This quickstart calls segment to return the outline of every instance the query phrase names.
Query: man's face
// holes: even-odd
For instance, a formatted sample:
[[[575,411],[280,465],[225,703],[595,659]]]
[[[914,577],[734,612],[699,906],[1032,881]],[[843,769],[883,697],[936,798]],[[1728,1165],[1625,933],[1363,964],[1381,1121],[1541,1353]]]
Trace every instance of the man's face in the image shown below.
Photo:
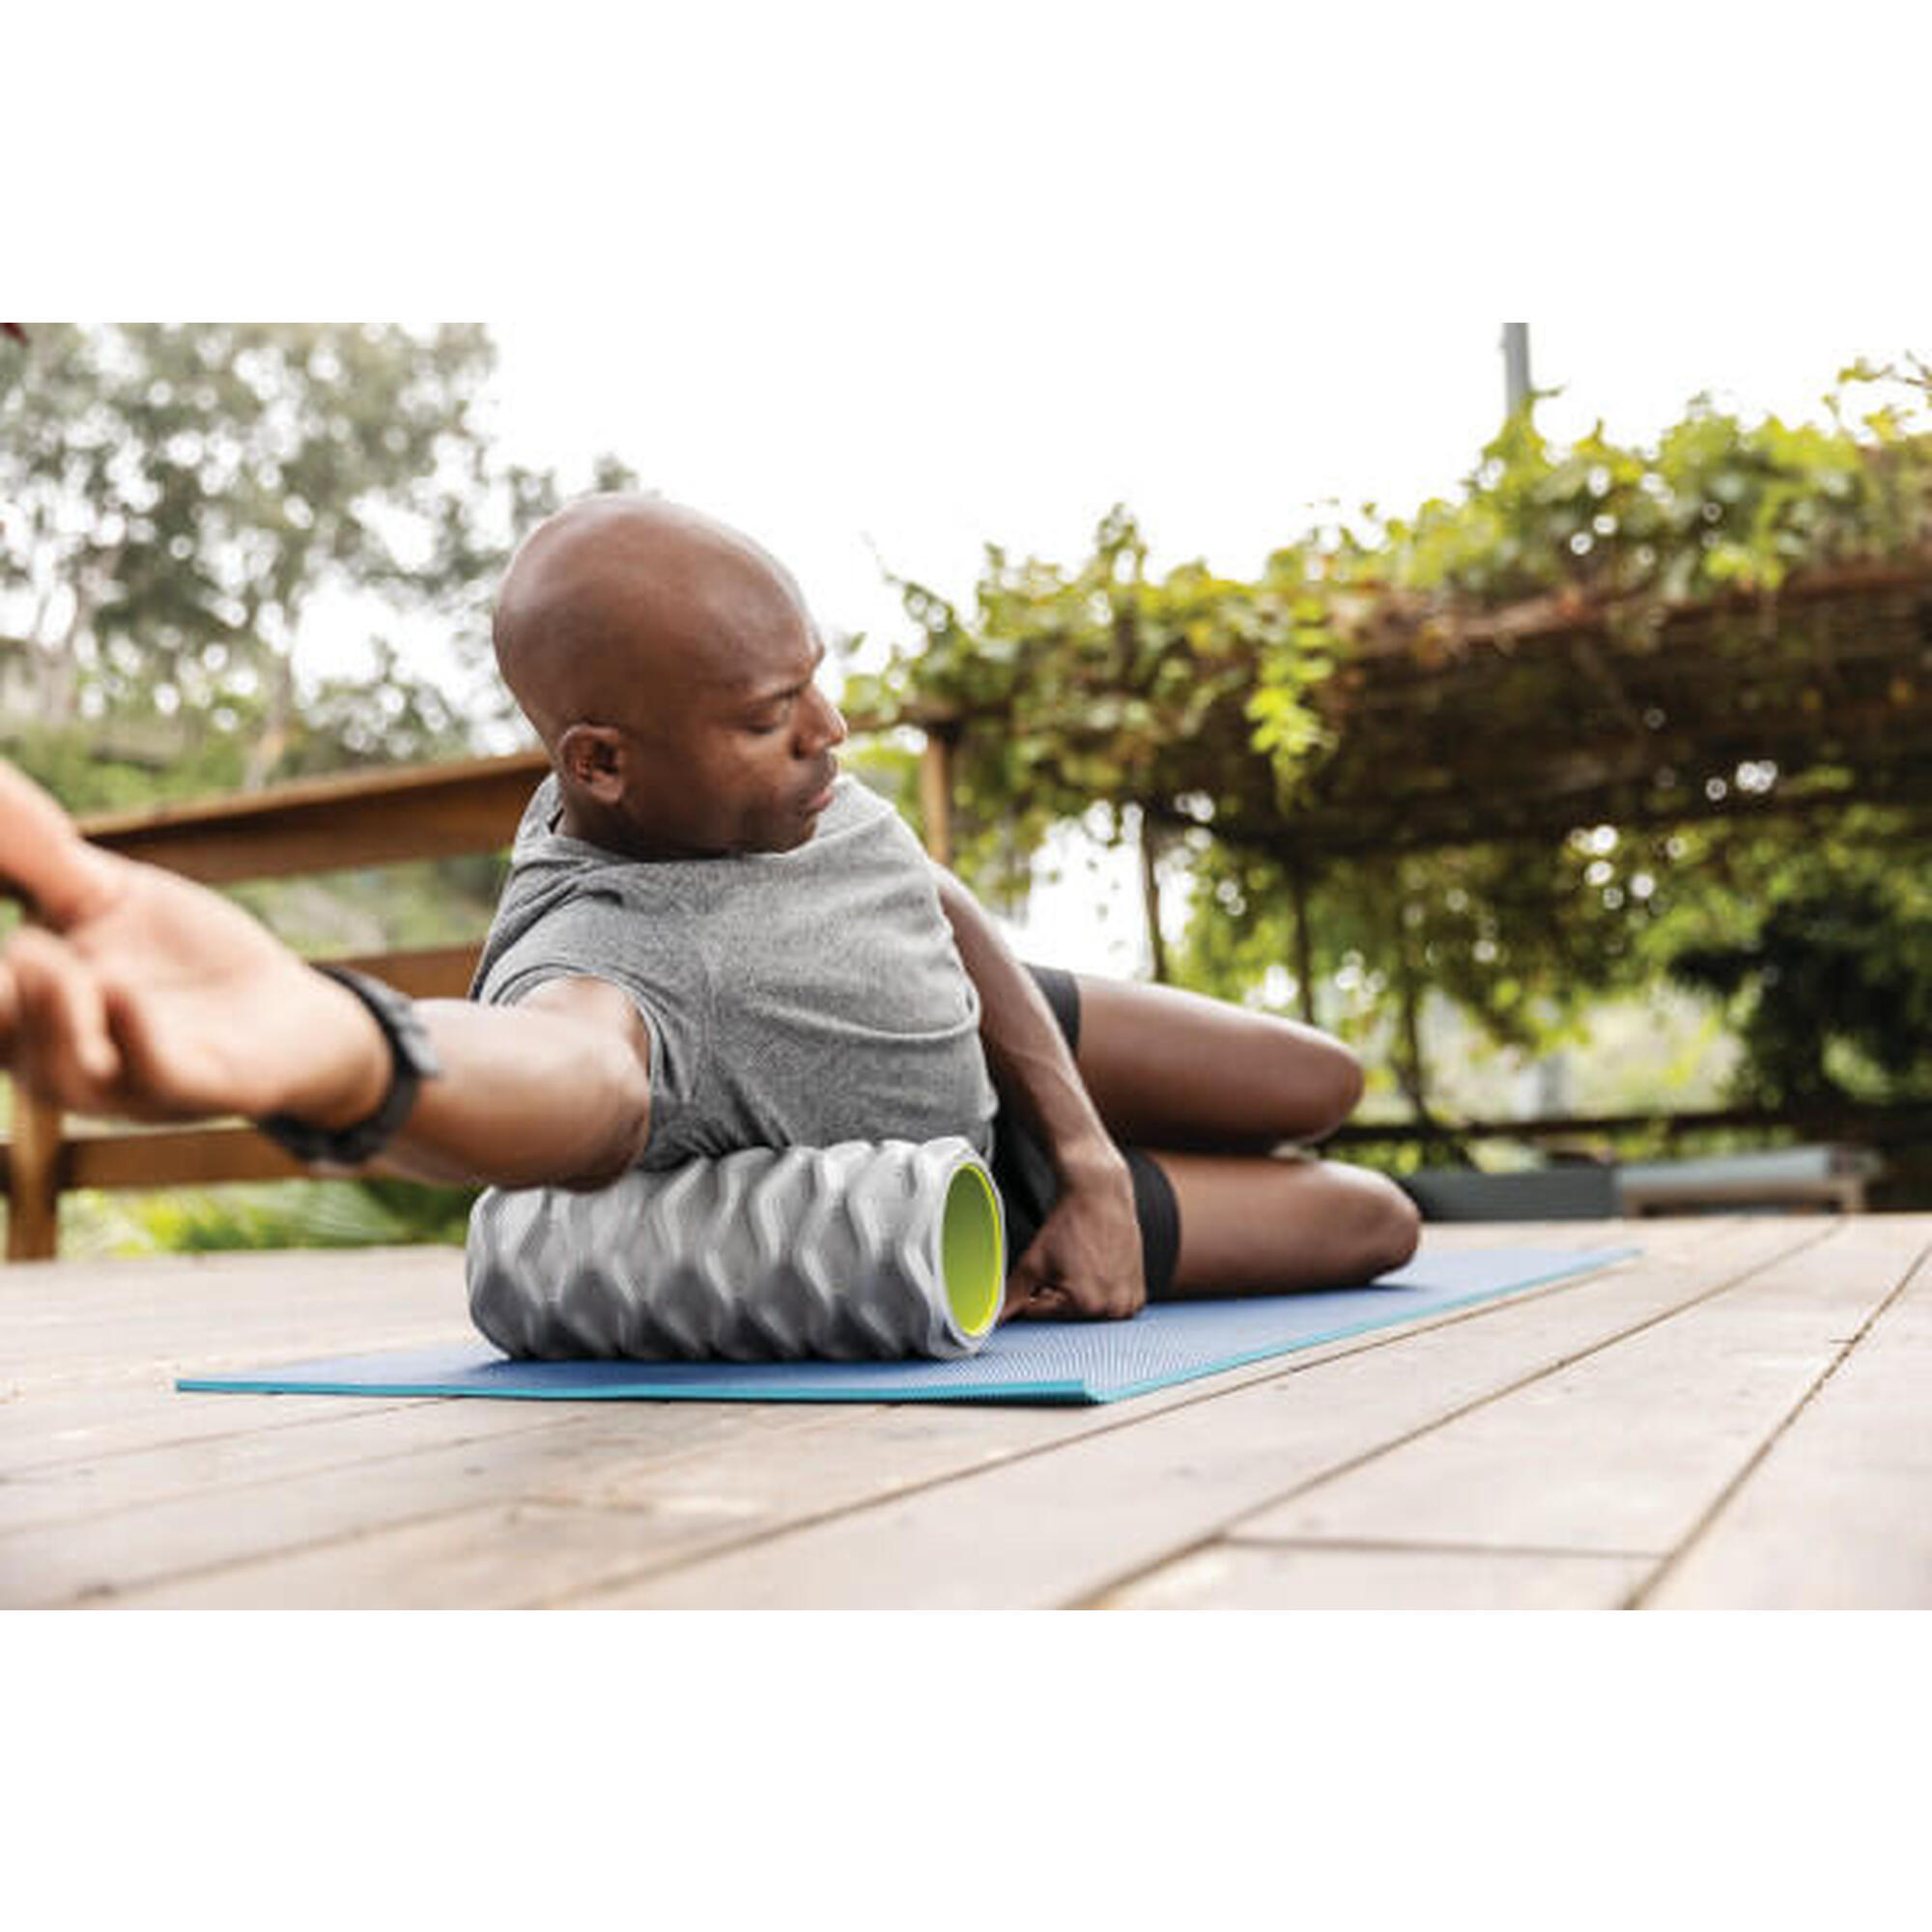
[[[825,650],[805,613],[789,609],[759,613],[721,645],[695,646],[655,679],[648,721],[625,734],[630,743],[624,810],[640,849],[688,856],[794,849],[812,838],[838,767],[834,752],[847,735],[843,718],[813,683]]]

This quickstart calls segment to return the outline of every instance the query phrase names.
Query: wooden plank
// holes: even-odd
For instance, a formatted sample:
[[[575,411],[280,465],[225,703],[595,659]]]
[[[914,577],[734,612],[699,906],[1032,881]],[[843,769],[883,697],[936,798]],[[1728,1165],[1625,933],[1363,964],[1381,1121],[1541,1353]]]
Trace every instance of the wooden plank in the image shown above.
[[[126,1346],[146,1327],[164,1325],[171,1348],[220,1347],[237,1313],[270,1310],[286,1318],[290,1335],[347,1340],[371,1310],[385,1311],[412,1325],[440,1314],[454,1333],[466,1326],[463,1250],[453,1245],[411,1244],[345,1249],[232,1250],[161,1253],[31,1264],[0,1273],[0,1376],[10,1362],[34,1367],[42,1341],[52,1339],[99,1353],[101,1364],[139,1358],[140,1350]]]
[[[71,1186],[109,1190],[146,1190],[313,1178],[307,1168],[248,1124],[236,1122],[209,1126],[99,1133],[77,1137],[68,1144],[68,1170]]]
[[[131,1608],[440,1608],[544,1602],[619,1576],[663,1547],[664,1525],[645,1515],[554,1504],[519,1503],[486,1506],[412,1521],[381,1533],[296,1551],[280,1562],[185,1578],[135,1592],[122,1601]],[[684,1525],[695,1538],[703,1536],[707,1522],[695,1511]]]
[[[377,954],[348,955],[318,961],[361,972],[381,980],[413,999],[466,998],[481,950],[480,943],[439,948],[406,950]]]
[[[299,1429],[262,1427],[263,1410],[279,1407],[279,1398],[228,1397],[230,1428],[111,1452],[10,1468],[0,1491],[0,1563],[5,1565],[20,1532],[63,1523],[83,1526],[99,1520],[129,1517],[153,1505],[201,1498],[219,1491],[236,1509],[246,1509],[252,1492],[321,1473],[355,1481],[365,1464],[570,1423],[576,1411],[560,1405],[475,1403],[451,1399],[376,1404],[348,1402],[336,1415],[314,1417]]]
[[[298,1473],[335,1446],[237,1444],[187,1457],[177,1448],[105,1478],[121,1490],[93,1488],[94,1500],[120,1495],[125,1509],[30,1541],[0,1540],[0,1564],[32,1577],[37,1601],[58,1600],[59,1590],[112,1591],[121,1602],[333,1601],[332,1587],[307,1594],[333,1571],[334,1556],[301,1554],[306,1546],[355,1535],[357,1602],[416,1602],[421,1562],[495,1565],[492,1602],[538,1601],[552,1572],[546,1559],[525,1576],[515,1547],[464,1556],[465,1539],[517,1537],[553,1520],[522,1506],[594,1507],[631,1518],[612,1536],[609,1580],[878,1495],[1116,1425],[1106,1410],[953,1410],[913,1406],[882,1409],[781,1410],[740,1405],[712,1424],[704,1457],[668,1456],[653,1429],[679,1430],[676,1420],[645,1425],[627,1418],[667,1410],[597,1404],[594,1414],[540,1451],[527,1444],[470,1443],[458,1469],[445,1455],[409,1443],[404,1425],[377,1420],[361,1426],[355,1464],[311,1477]],[[776,1453],[768,1435],[774,1416],[812,1425]],[[460,1514],[469,1528],[430,1529],[432,1521]],[[1698,1226],[1687,1237],[1703,1246],[1712,1231]],[[274,1509],[257,1507],[269,1487]],[[244,1409],[259,1399],[226,1398]],[[269,1486],[270,1466],[286,1478]]]
[[[1932,1268],[1921,1261],[1901,1293],[1846,1350],[1838,1365],[1641,1604],[1657,1608],[1925,1608],[1932,1605],[1932,1422],[1928,1422],[1928,1391],[1932,1391]]]
[[[352,1418],[331,1431],[278,1432],[206,1445],[220,1475],[204,1493],[173,1489],[76,1519],[37,1521],[0,1534],[0,1605],[40,1606],[128,1599],[142,1586],[165,1581],[186,1587],[201,1574],[267,1553],[349,1543],[378,1530],[491,1506],[524,1494],[599,1452],[638,1457],[646,1450],[671,1462],[704,1456],[713,1440],[761,1434],[767,1459],[782,1462],[787,1454],[779,1437],[811,1431],[819,1419],[806,1408],[769,1409],[738,1405],[565,1405],[448,1402]],[[666,1511],[640,1514],[637,1528],[661,1545],[680,1527]],[[708,1526],[695,1511],[688,1533],[697,1536]],[[227,1601],[224,1580],[214,1598]]]
[[[1748,1221],[1679,1262],[1664,1258],[1464,1311],[1459,1319],[1385,1335],[1380,1345],[1267,1364],[1250,1375],[1166,1391],[1174,1400],[1092,1411],[1094,1422],[1038,1453],[1024,1453],[946,1478],[935,1472],[906,1497],[826,1514],[821,1520],[573,1602],[689,1606],[1040,1606],[1081,1598],[1202,1539],[1312,1476],[1330,1471],[1728,1285],[1819,1232]],[[793,1457],[782,1480],[802,1489],[833,1476],[807,1468],[805,1457],[834,1453],[834,1437],[821,1437]],[[847,1457],[865,1453],[862,1440],[835,1444]],[[613,1499],[642,1501],[637,1490]]]
[[[468,1327],[462,1254],[454,1248],[423,1247],[279,1254],[235,1253],[131,1260],[87,1267],[64,1264],[29,1264],[0,1275],[0,1394],[18,1397],[44,1389],[289,1360],[307,1355],[394,1347],[464,1334]]]
[[[536,752],[441,765],[355,772],[274,788],[260,793],[89,817],[79,827],[88,838],[112,850],[211,884],[489,851],[507,846],[530,795],[549,767],[544,753]]]
[[[1552,1552],[1510,1552],[1255,1543],[1224,1540],[1189,1553],[1099,1599],[1095,1606],[1122,1609],[1420,1609],[1424,1610],[1605,1609],[1620,1605],[1653,1568],[1655,1557]]]
[[[1673,1551],[1829,1368],[1849,1335],[1892,1292],[1932,1237],[1923,1217],[1882,1216],[1840,1224],[1828,1243],[1767,1267],[1733,1292],[1529,1382],[1241,1521],[1241,1533],[1269,1538]]]
[[[215,1436],[338,1422],[349,1414],[413,1406],[414,1398],[286,1396],[245,1405],[226,1395],[177,1392],[170,1382],[145,1378],[51,1391],[0,1403],[0,1485],[57,1473],[109,1456],[172,1448]]]

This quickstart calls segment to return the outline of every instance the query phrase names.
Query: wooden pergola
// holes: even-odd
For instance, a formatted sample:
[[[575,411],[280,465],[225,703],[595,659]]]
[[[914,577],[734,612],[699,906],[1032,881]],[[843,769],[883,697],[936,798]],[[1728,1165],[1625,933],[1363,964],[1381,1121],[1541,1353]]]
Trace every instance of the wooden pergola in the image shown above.
[[[1566,592],[1480,612],[1440,598],[1365,593],[1353,614],[1349,657],[1312,697],[1335,742],[1297,795],[1287,838],[1264,767],[1236,741],[1226,746],[1230,784],[1211,820],[1215,836],[1317,867],[1327,858],[1528,839],[1554,843],[1573,828],[1607,823],[1626,828],[1816,811],[1852,804],[1932,805],[1932,553],[1905,561],[1842,567],[1793,578],[1776,592],[1745,592],[1674,604],[1596,602]],[[1173,826],[1201,822],[1176,800],[1149,809]]]

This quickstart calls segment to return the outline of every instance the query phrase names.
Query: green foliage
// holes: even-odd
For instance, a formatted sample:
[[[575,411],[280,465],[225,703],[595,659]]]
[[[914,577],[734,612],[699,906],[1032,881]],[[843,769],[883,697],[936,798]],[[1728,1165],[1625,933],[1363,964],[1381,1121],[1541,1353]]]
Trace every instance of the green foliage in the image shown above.
[[[203,1252],[241,1249],[332,1248],[430,1243],[461,1244],[465,1238],[469,1208],[479,1190],[436,1187],[402,1181],[296,1181],[199,1190],[182,1190],[137,1199],[129,1210],[144,1238],[122,1243],[124,1249]]]
[[[1560,614],[1602,611],[1620,634],[1643,639],[1665,608],[1733,589],[1773,593],[1797,571],[1924,555],[1932,546],[1932,443],[1925,403],[1932,369],[1917,358],[1883,370],[1860,363],[1842,372],[1823,424],[1747,421],[1700,398],[1650,447],[1621,447],[1597,428],[1565,447],[1547,440],[1529,405],[1507,420],[1457,495],[1384,521],[1368,505],[1353,527],[1312,531],[1273,554],[1254,581],[1222,579],[1198,562],[1154,574],[1141,529],[1119,508],[1098,526],[1091,556],[1070,568],[989,548],[970,610],[910,581],[899,585],[919,639],[851,696],[856,703],[952,706],[968,716],[959,749],[959,869],[1009,902],[1024,894],[1033,858],[1051,824],[1103,810],[1115,839],[1142,815],[1183,832],[1194,870],[1189,932],[1176,963],[1184,983],[1286,1008],[1296,941],[1290,896],[1297,802],[1319,783],[1348,707],[1324,701],[1334,680],[1353,678],[1356,640],[1399,631],[1429,653],[1449,622],[1544,599]],[[1796,942],[1772,918],[1789,891],[1801,932],[1822,888],[1784,881],[1776,864],[1790,836],[1775,826],[1644,831],[1583,824],[1550,846],[1498,845],[1330,862],[1308,885],[1316,976],[1343,996],[1338,1031],[1367,1030],[1379,1004],[1437,988],[1465,1008],[1497,1041],[1539,1051],[1577,1036],[1589,1001],[1642,985],[1725,916],[1740,945],[1787,948]],[[1791,1083],[1772,1036],[1801,1026],[1800,1007],[1843,992],[1843,970],[1784,965],[1745,1031],[1758,1086]],[[1896,954],[1918,935],[1889,899],[1861,904],[1887,921],[1886,963],[1864,958],[1870,1020],[1846,1029],[1869,1047],[1917,1009],[1899,984]],[[1764,883],[1748,918],[1710,858],[1719,846]],[[1826,825],[1809,847],[1829,878],[1849,846]],[[1892,856],[1922,868],[1932,839],[1895,827]],[[1496,718],[1497,733],[1549,734],[1566,721],[1548,716]]]
[[[1577,1037],[1581,1015],[1593,998],[1644,984],[1649,968],[1626,930],[1626,916],[1584,882],[1596,857],[1582,840],[1549,852],[1480,847],[1401,858],[1376,857],[1333,864],[1310,887],[1311,964],[1328,992],[1321,1020],[1347,1037],[1361,1038],[1394,990],[1400,963],[1477,1018],[1493,1042],[1537,1052]],[[1286,868],[1265,856],[1208,844],[1195,865],[1193,917],[1175,962],[1180,982],[1233,1000],[1275,990],[1260,1003],[1285,1012],[1299,1009],[1282,978],[1296,956],[1292,890]]]
[[[1792,842],[1779,848],[1722,830],[1706,836],[1704,858],[1715,886],[1687,904],[1657,947],[1663,969],[1677,983],[1723,999],[1747,1051],[1733,1094],[1741,1102],[1776,1105],[1911,1098],[1932,1086],[1932,840],[1907,835],[1898,814],[1859,810],[1827,840]]]
[[[1300,553],[1282,553],[1255,585],[1219,578],[1194,562],[1155,579],[1147,570],[1147,548],[1133,520],[1118,508],[1097,528],[1093,556],[1073,572],[1034,560],[1017,563],[990,545],[970,623],[947,600],[915,582],[900,584],[906,610],[923,635],[916,650],[897,653],[882,673],[853,678],[845,696],[856,708],[899,709],[920,702],[956,706],[970,715],[958,758],[957,865],[962,874],[1000,900],[1022,890],[1032,856],[1054,821],[1084,815],[1096,801],[1115,809],[1113,837],[1121,836],[1120,807],[1133,801],[1186,794],[1195,810],[1212,813],[1214,773],[1259,749],[1275,757],[1286,781],[1323,735],[1304,694],[1327,669],[1335,641],[1320,600],[1308,594]]]
[[[1552,447],[1537,430],[1531,408],[1516,412],[1489,447],[1459,500],[1426,502],[1412,520],[1390,522],[1380,553],[1357,553],[1355,579],[1498,603],[1553,591],[1571,591],[1593,599],[1645,597],[1681,600],[1727,588],[1775,589],[1796,569],[1894,554],[1925,540],[1932,458],[1895,405],[1875,409],[1847,425],[1841,390],[1831,398],[1834,426],[1786,425],[1775,416],[1751,425],[1699,398],[1652,450],[1625,448],[1605,440],[1601,424],[1572,445]]]

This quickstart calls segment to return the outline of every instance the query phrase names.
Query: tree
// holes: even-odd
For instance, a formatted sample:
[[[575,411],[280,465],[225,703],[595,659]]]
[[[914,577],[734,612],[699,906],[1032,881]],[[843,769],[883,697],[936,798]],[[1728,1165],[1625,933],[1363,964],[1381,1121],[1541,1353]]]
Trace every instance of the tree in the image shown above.
[[[552,473],[497,467],[476,409],[496,353],[480,327],[452,324],[421,336],[389,325],[125,325],[89,329],[49,324],[0,349],[0,638],[11,638],[11,709],[43,739],[83,728],[168,782],[260,784],[277,771],[316,769],[334,758],[323,719],[300,717],[295,639],[317,591],[331,583],[379,592],[394,609],[433,611],[474,639],[490,589],[515,537],[562,499]],[[363,758],[454,750],[469,734],[389,651],[356,719],[340,717],[339,752]],[[631,480],[607,458],[599,486]]]

